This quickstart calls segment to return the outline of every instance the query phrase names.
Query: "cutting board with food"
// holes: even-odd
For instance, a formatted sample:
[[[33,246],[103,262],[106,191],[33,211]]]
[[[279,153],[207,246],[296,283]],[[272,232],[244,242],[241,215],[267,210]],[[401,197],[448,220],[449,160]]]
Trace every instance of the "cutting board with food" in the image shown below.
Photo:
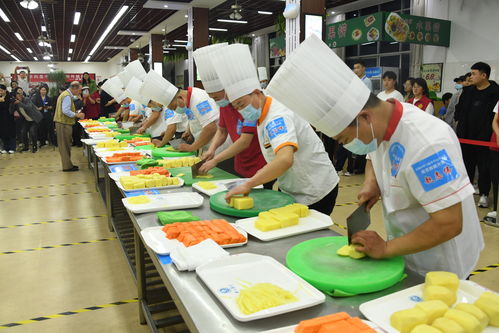
[[[172,175],[173,176],[180,177],[184,179],[186,186],[192,186],[192,184],[196,182],[209,180],[211,181],[227,179],[233,179],[238,178],[237,176],[218,168],[214,168],[209,171],[207,175],[203,176],[199,176],[195,178],[192,177],[191,167],[181,167],[177,168],[173,168],[169,169]]]

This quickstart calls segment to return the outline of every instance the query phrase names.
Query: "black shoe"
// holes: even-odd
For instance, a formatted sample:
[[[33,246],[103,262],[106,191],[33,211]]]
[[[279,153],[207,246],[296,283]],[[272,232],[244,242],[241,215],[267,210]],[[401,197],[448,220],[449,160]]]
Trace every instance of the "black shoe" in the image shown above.
[[[72,168],[68,169],[64,169],[61,171],[66,172],[70,172],[79,171],[79,167],[77,166],[73,166]]]
[[[31,150],[32,153],[36,153],[37,151],[37,147],[35,146],[33,146]]]

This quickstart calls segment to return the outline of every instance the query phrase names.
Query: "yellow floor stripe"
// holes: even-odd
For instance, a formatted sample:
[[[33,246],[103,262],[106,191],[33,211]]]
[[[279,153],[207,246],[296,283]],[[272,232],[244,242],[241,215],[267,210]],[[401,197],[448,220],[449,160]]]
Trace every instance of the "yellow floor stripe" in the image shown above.
[[[499,267],[499,263],[497,263],[495,264],[489,265],[479,269],[477,269],[471,273],[470,272],[470,276],[473,276],[484,272],[493,270],[494,269]]]
[[[357,200],[356,202],[351,202],[336,204],[335,207],[340,207],[353,205],[357,205],[358,204]]]
[[[50,224],[55,223],[70,222],[74,222],[78,221],[87,220],[93,221],[93,219],[105,217],[108,215],[104,214],[102,215],[97,215],[81,217],[72,218],[58,219],[36,222],[24,224],[10,225],[4,226],[0,226],[0,229],[9,229],[21,227],[32,226]]]
[[[52,245],[35,248],[26,249],[22,250],[16,250],[0,252],[0,255],[6,255],[24,253],[33,252],[50,249],[57,248],[67,247],[76,245],[80,245],[94,243],[103,242],[117,239],[117,237],[108,237],[110,238],[105,238],[94,240],[77,242],[60,244],[56,245]]]
[[[15,188],[5,189],[0,189],[0,192],[14,191],[21,190],[35,189],[50,188],[68,186],[77,185],[94,184],[94,182],[71,182],[73,183],[55,184],[43,185],[35,186],[31,186]]]
[[[91,191],[76,192],[72,193],[63,193],[55,194],[41,195],[26,197],[12,198],[4,199],[0,199],[0,202],[17,201],[22,200],[26,200],[44,198],[48,198],[61,196],[76,195],[84,194],[97,193],[95,189]]]
[[[362,183],[358,183],[356,184],[349,184],[341,185],[339,186],[340,190],[342,188],[344,188],[359,187],[363,185]]]

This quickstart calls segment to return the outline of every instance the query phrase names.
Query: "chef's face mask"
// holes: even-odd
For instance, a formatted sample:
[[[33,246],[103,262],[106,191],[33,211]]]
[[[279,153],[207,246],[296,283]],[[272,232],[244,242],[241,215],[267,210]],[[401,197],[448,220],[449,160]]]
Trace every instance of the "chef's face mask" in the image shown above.
[[[187,109],[187,107],[176,106],[178,107],[175,110],[176,113],[181,114],[185,114],[185,113]]]
[[[357,133],[357,137],[347,144],[344,145],[344,148],[348,149],[348,150],[357,155],[365,155],[369,153],[374,152],[377,148],[377,140],[374,135],[374,131],[371,122],[370,124],[372,136],[373,137],[372,141],[367,144],[366,144],[359,139],[359,128],[358,117],[356,121],[357,123],[356,129]]]
[[[455,89],[458,90],[462,89],[463,87],[463,85],[461,84],[455,84]]]
[[[253,106],[251,100],[250,103],[245,107],[239,110],[240,113],[243,117],[245,121],[250,122],[256,122],[260,117],[262,110],[262,108],[256,108]]]
[[[150,108],[152,109],[150,110],[160,112],[162,109],[163,108],[159,106],[155,106]]]

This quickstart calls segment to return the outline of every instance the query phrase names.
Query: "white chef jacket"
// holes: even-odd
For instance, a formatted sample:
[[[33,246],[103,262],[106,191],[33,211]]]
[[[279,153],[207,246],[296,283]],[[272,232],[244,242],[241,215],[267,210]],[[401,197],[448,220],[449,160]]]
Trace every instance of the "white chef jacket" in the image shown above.
[[[188,120],[186,115],[177,113],[174,111],[166,108],[164,111],[164,122],[166,123],[166,127],[167,127],[172,124],[176,124],[176,132],[185,132],[187,128],[188,124]]]
[[[145,123],[152,114],[154,112],[159,112],[160,114],[155,123],[148,128],[147,128],[146,132],[150,134],[152,138],[155,138],[161,136],[161,135],[166,129],[166,123],[164,119],[165,117],[165,108],[164,108],[160,111],[154,111],[150,108],[146,108],[145,111],[146,115],[146,119],[144,121]]]
[[[219,118],[219,108],[215,101],[209,97],[209,96],[204,90],[193,87],[188,87],[188,103],[186,113],[185,113],[189,121],[189,125],[191,133],[196,140],[198,138],[203,128],[214,121],[218,122]]]
[[[144,106],[140,103],[134,100],[132,100],[129,104],[129,116],[137,116],[143,114],[143,113],[145,110]]]
[[[404,98],[401,93],[397,90],[395,90],[390,93],[386,93],[386,91],[384,90],[379,93],[378,93],[377,97],[382,100],[385,101],[389,99],[393,98],[399,101],[400,102],[404,102]]]
[[[296,149],[292,167],[278,178],[279,188],[284,192],[293,196],[297,202],[307,205],[313,204],[321,200],[337,186],[339,178],[322,142],[309,124],[275,99],[267,97],[261,116],[257,123],[257,130],[261,151],[268,164],[274,159],[278,150],[286,146],[292,146]]]
[[[462,158],[459,142],[453,130],[444,122],[423,112],[414,105],[390,100],[395,105],[393,114],[384,139],[376,151],[368,155],[372,162],[377,182],[381,191],[385,226],[389,240],[405,235],[429,219],[429,214],[449,207],[459,202],[462,204],[463,225],[461,234],[446,242],[428,250],[405,256],[407,267],[423,275],[430,271],[448,271],[456,273],[461,279],[466,278],[476,265],[480,253],[484,246],[483,237],[473,197],[474,189],[469,180]]]

